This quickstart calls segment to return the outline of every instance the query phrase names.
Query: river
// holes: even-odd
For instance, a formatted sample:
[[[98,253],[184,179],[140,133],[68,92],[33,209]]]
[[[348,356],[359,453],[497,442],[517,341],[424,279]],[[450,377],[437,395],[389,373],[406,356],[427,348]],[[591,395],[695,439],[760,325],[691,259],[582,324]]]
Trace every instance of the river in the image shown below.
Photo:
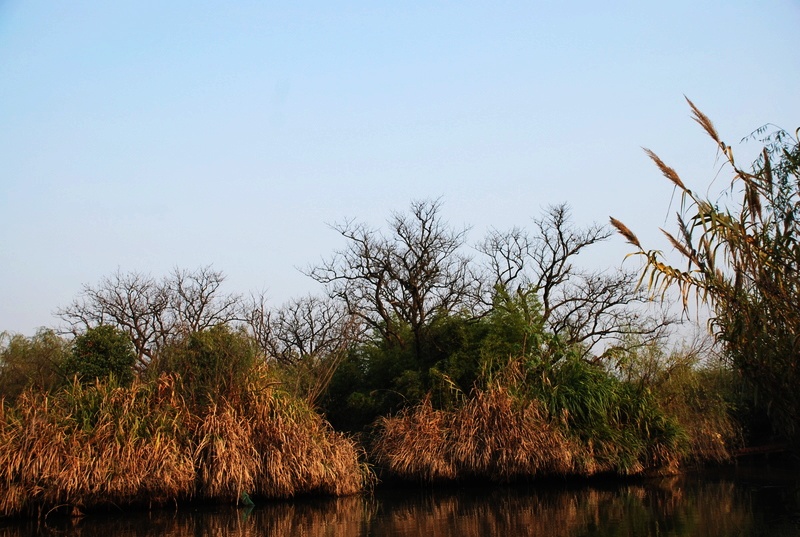
[[[775,537],[800,535],[800,476],[795,472],[758,467],[718,470],[661,479],[628,481],[548,482],[514,486],[416,487],[378,487],[372,495],[331,499],[303,499],[263,502],[249,509],[220,506],[196,506],[140,512],[124,512],[120,510],[73,519],[50,516],[43,522],[23,521],[0,523],[0,537],[19,537],[35,535],[102,537],[128,537],[154,535],[173,537],[295,535],[310,536],[516,536],[523,535],[572,536],[716,536],[761,535]]]

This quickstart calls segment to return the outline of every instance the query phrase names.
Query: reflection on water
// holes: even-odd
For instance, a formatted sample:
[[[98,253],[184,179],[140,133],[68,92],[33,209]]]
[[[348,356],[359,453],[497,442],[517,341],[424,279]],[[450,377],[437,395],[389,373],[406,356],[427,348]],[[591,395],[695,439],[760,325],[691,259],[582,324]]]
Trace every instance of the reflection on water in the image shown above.
[[[89,516],[74,520],[49,517],[46,523],[8,523],[0,529],[0,536],[65,535],[92,537],[162,535],[173,537],[293,535],[323,535],[338,536],[385,535],[418,536],[454,535],[466,537],[492,535],[613,536],[698,535],[719,536],[742,535],[800,535],[800,495],[797,477],[771,476],[761,469],[754,473],[740,471],[614,485],[595,482],[582,486],[549,483],[534,486],[496,487],[422,490],[418,488],[380,489],[371,496],[285,502],[263,503],[250,511],[220,507]]]

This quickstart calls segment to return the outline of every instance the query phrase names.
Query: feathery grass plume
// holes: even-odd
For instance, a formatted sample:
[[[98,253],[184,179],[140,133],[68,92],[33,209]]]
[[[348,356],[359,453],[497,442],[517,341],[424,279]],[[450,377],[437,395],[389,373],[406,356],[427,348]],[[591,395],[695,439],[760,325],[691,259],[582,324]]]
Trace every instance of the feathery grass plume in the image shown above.
[[[685,99],[692,109],[692,119],[698,123],[717,144],[725,151],[725,145],[721,140],[712,122],[689,98],[684,96]]]
[[[638,238],[636,236],[631,230],[620,221],[610,216],[610,222],[627,241],[631,244],[638,247],[641,251],[642,248]]]
[[[771,193],[773,188],[773,175],[771,161],[768,150],[765,146],[762,151],[762,162],[761,167],[766,187],[768,193]]]
[[[688,192],[688,190],[683,183],[676,171],[672,168],[664,163],[654,152],[647,148],[643,148],[645,152],[648,156],[657,166],[665,177],[684,192]]]
[[[750,214],[753,221],[761,217],[762,209],[760,195],[754,182],[750,180],[745,182],[745,196]]]
[[[662,228],[659,228],[662,233],[666,236],[671,245],[689,261],[699,267],[702,266],[700,261],[697,257],[695,252],[691,251],[687,246],[679,241],[671,234]]]

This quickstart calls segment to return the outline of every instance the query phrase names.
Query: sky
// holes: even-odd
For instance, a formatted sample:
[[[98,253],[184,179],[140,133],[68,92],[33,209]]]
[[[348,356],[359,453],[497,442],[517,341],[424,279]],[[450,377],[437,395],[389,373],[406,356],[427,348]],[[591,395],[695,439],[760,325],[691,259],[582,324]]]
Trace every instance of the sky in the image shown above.
[[[224,291],[243,294],[264,291],[276,306],[291,298],[323,290],[301,271],[345,245],[330,225],[351,218],[379,228],[414,200],[441,199],[443,218],[455,227],[470,226],[469,244],[478,243],[490,228],[528,227],[547,205],[569,203],[577,226],[605,222],[614,215],[635,231],[646,247],[668,248],[657,227],[670,227],[675,206],[672,190],[641,149],[651,148],[680,173],[690,189],[728,182],[715,146],[691,119],[686,95],[712,119],[741,162],[747,162],[759,146],[738,142],[766,122],[794,131],[800,124],[800,0],[624,2],[564,1],[425,2],[257,1],[80,1],[0,0],[0,330],[32,335],[39,327],[59,324],[54,312],[114,271],[147,273],[160,279],[175,267],[191,270],[209,265],[227,274]],[[619,267],[631,247],[616,236],[585,255],[586,267]]]

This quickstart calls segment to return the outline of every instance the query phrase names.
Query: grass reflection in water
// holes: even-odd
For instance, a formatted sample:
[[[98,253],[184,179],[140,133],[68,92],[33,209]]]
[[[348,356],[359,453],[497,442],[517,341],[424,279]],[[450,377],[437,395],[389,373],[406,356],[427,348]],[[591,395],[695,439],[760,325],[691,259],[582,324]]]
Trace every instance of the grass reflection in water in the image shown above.
[[[602,536],[695,535],[795,535],[799,533],[797,480],[772,481],[687,476],[619,485],[593,482],[585,487],[551,483],[527,486],[420,489],[416,488],[378,489],[373,495],[314,500],[309,499],[261,504],[250,510],[200,506],[175,512],[123,513],[97,514],[80,519],[48,518],[45,525],[28,522],[0,527],[0,537],[19,537],[31,535],[117,536],[164,535],[172,537],[289,535],[378,536],[457,535],[463,537],[494,535]]]

